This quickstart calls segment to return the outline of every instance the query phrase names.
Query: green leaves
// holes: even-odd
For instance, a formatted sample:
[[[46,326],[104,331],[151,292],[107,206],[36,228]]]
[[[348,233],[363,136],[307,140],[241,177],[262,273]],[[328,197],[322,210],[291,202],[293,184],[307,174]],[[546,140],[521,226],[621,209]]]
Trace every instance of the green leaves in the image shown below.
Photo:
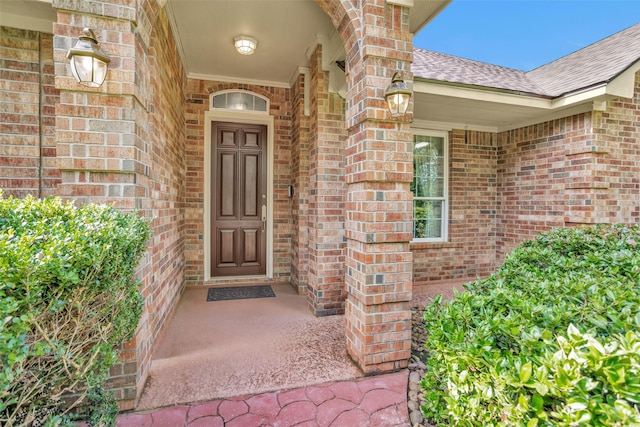
[[[107,395],[99,391],[111,366],[117,361],[116,350],[135,333],[143,303],[134,274],[150,235],[149,222],[135,214],[126,214],[109,207],[93,205],[75,206],[57,199],[38,200],[28,197],[22,200],[2,198],[0,192],[0,425],[21,424],[30,417],[58,425],[63,422],[60,394],[76,391],[107,399]]]
[[[519,374],[520,380],[523,383],[527,383],[531,377],[532,373],[532,366],[531,361],[527,362],[522,366],[521,366]]]
[[[425,318],[429,332],[428,348],[430,357],[423,385],[428,400],[422,412],[440,425],[524,425],[528,426],[617,425],[640,425],[640,335],[640,250],[635,242],[640,241],[640,227],[596,226],[554,230],[522,244],[505,261],[496,275],[466,285],[467,291],[445,305],[439,298],[425,308]]]

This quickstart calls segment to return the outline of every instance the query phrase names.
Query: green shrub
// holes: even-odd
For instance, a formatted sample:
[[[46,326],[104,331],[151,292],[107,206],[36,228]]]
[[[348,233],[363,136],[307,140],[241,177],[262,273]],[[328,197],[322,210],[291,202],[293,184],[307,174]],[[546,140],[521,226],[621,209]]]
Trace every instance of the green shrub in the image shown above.
[[[37,200],[29,197],[23,200],[2,197],[0,192],[0,425],[46,425],[68,424],[72,418],[71,412],[95,424],[111,424],[118,409],[113,398],[103,387],[109,369],[117,360],[117,349],[133,335],[140,317],[143,303],[134,274],[150,235],[149,223],[135,214],[126,214],[109,207],[88,204],[77,208],[58,199]]]
[[[429,336],[426,346],[429,352],[428,369],[422,384],[426,397],[423,414],[440,425],[478,426],[640,426],[640,247],[640,227],[595,226],[552,230],[520,245],[509,257],[494,276],[465,285],[466,290],[444,305],[439,297],[425,309],[425,318]]]

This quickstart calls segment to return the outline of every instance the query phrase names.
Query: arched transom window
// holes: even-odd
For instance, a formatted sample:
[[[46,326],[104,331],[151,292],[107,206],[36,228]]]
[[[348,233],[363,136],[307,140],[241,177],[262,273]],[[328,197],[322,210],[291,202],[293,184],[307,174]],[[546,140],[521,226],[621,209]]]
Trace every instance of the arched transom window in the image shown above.
[[[215,93],[211,95],[210,106],[211,109],[218,109],[240,111],[249,111],[263,113],[268,113],[269,103],[267,98],[261,96],[248,91],[238,90],[229,90]]]

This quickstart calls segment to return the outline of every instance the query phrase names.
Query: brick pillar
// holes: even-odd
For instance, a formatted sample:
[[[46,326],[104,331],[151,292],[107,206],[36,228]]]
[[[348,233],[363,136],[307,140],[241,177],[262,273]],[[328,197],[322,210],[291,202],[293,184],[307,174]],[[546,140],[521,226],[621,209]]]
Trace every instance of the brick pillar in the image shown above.
[[[305,87],[309,85],[309,72],[298,75],[298,79],[292,90],[292,116],[293,122],[291,127],[292,131],[292,183],[295,193],[292,199],[292,216],[293,220],[291,258],[291,284],[296,288],[298,293],[308,295],[308,229],[309,223],[308,212],[309,190],[309,118],[308,111],[305,111]]]
[[[347,128],[349,132],[346,159],[347,202],[346,207],[346,281],[348,294],[346,307],[347,339],[348,352],[365,373],[383,372],[406,367],[410,352],[411,335],[412,255],[409,245],[412,235],[412,196],[409,185],[412,179],[412,137],[410,131],[411,112],[397,120],[389,115],[384,100],[384,92],[395,71],[403,71],[410,79],[410,64],[412,60],[412,40],[408,28],[408,9],[385,2],[368,1],[363,5],[362,15],[367,17],[362,28],[361,48],[359,53],[347,45],[349,89],[347,100]]]
[[[311,140],[309,151],[309,231],[308,235],[309,249],[309,264],[308,299],[311,310],[318,316],[344,314],[345,287],[344,282],[344,213],[345,195],[344,172],[344,149],[345,145],[344,102],[337,94],[329,92],[328,85],[329,81],[328,74],[322,70],[322,49],[319,44],[310,59],[311,101],[310,124]]]
[[[148,197],[149,141],[146,84],[148,79],[146,67],[149,31],[136,26],[136,21],[149,22],[138,15],[137,2],[79,2],[71,0],[53,0],[53,7],[57,9],[57,21],[54,25],[54,41],[55,83],[60,92],[60,101],[56,108],[56,137],[58,164],[62,181],[57,192],[61,197],[76,200],[80,203],[105,203],[122,209],[143,208]],[[120,409],[132,409],[144,383],[150,362],[148,314],[145,310],[135,337],[123,350],[120,357],[121,363],[112,368],[110,385],[119,401]],[[93,89],[78,84],[72,76],[66,54],[82,34],[83,26],[94,30],[101,47],[111,56],[106,82],[99,88]],[[143,296],[147,298],[149,291],[149,256],[142,261],[138,274],[143,284]],[[97,9],[102,15],[95,15]]]

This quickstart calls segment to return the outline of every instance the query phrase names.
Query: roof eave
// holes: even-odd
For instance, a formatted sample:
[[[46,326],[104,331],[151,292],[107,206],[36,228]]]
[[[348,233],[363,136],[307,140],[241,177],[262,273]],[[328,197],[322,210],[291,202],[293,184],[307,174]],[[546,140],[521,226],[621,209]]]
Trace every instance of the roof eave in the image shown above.
[[[539,108],[547,108],[552,98],[542,95],[505,89],[443,81],[426,79],[417,77],[414,80],[414,92],[428,93],[465,99],[471,99],[479,101],[488,101],[523,106],[529,106]]]
[[[417,94],[432,95],[438,97],[446,97],[461,106],[467,101],[486,106],[485,110],[494,112],[493,120],[487,120],[481,124],[487,128],[494,128],[499,132],[514,129],[563,117],[606,108],[606,101],[618,97],[633,97],[635,73],[640,67],[640,60],[635,67],[631,67],[609,82],[602,83],[554,98],[540,95],[514,91],[416,78],[414,82],[414,90]],[[456,123],[460,125],[473,124],[474,116],[464,117],[458,112],[463,110],[462,107],[449,117],[440,117],[438,121],[442,123]],[[506,117],[516,109],[521,113],[525,111],[526,115],[513,116],[515,120],[505,121]],[[429,120],[420,117],[420,112],[416,110],[415,115],[418,120]],[[479,127],[477,121],[474,127]]]
[[[417,19],[413,19],[411,23],[410,28],[411,33],[415,34],[419,33],[422,29],[445,9],[453,0],[440,0],[440,5],[435,9],[426,13],[424,17],[422,16],[417,17]],[[410,3],[410,7],[415,8],[414,0],[387,0],[387,3],[392,3],[396,4],[409,5],[404,3]],[[411,13],[415,13],[413,9]]]
[[[635,76],[638,71],[640,71],[640,58],[631,64],[625,69],[610,79],[607,85],[607,93],[615,96],[627,98],[631,98],[634,96],[635,84]]]

